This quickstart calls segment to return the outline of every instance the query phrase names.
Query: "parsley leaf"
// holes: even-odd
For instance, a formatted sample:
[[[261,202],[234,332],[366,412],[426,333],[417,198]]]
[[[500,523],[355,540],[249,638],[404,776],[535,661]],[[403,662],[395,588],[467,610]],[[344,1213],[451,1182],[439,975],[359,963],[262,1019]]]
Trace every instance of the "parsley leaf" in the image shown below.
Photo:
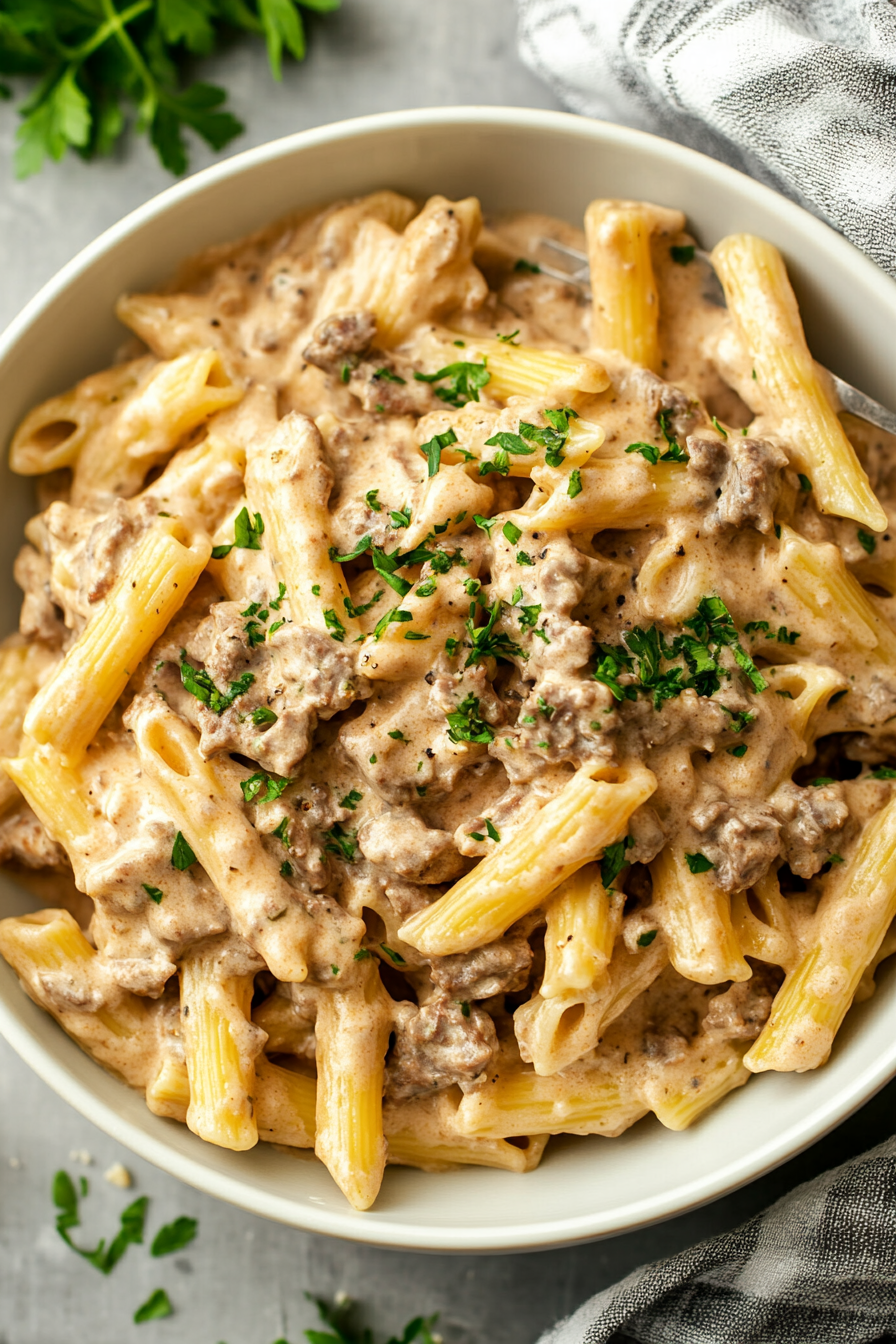
[[[812,484],[810,479],[804,473],[798,473],[799,486],[801,492],[808,493],[812,491]]]
[[[346,630],[344,626],[333,609],[324,609],[323,614],[325,623],[331,638],[340,643],[344,642]]]
[[[164,897],[163,890],[143,882],[141,885],[144,890],[156,904],[160,904]]]
[[[351,810],[355,810],[356,806],[363,798],[363,794],[357,790],[353,788],[348,794],[344,796],[340,802],[339,806]]]
[[[526,660],[527,656],[522,649],[505,634],[494,632],[494,627],[503,610],[503,602],[497,598],[491,608],[487,608],[487,620],[485,625],[478,627],[474,626],[474,616],[475,602],[471,604],[471,615],[466,623],[466,627],[472,646],[464,666],[468,667],[488,657],[505,658],[515,654]]]
[[[442,450],[457,442],[457,436],[453,428],[449,428],[444,434],[437,434],[431,439],[420,446],[420,452],[426,457],[428,465],[428,477],[431,478],[436,475],[440,467]]]
[[[524,258],[520,258],[515,262],[514,271],[535,274],[541,274],[541,269],[539,265]]]
[[[358,847],[356,837],[357,831],[346,831],[337,821],[330,829],[322,833],[326,842],[324,846],[325,851],[335,854],[348,862],[353,862]]]
[[[617,678],[624,672],[631,672],[633,668],[633,659],[620,647],[600,644],[597,646],[600,657],[592,676],[597,681],[607,686],[616,700],[621,701],[625,699],[632,700],[637,699],[637,688],[631,685],[622,686]]]
[[[398,608],[394,608],[384,614],[384,615],[377,623],[374,629],[373,634],[374,640],[379,640],[390,623],[397,622],[410,622],[413,618],[411,613]]]
[[[376,512],[381,512],[382,506],[378,500],[379,489],[371,489],[365,495],[365,500],[369,508]]]
[[[650,465],[656,465],[660,457],[660,449],[655,445],[640,441],[629,444],[625,450],[625,454],[639,453]]]
[[[522,536],[522,532],[520,528],[510,521],[506,521],[502,528],[502,534],[511,545],[516,545]]]
[[[716,866],[703,854],[698,852],[696,853],[686,853],[685,858],[688,868],[692,874],[699,874],[713,870]]]
[[[480,699],[471,693],[461,701],[456,710],[446,715],[448,726],[448,737],[452,742],[491,743],[494,739],[494,733],[490,726],[479,717]]]
[[[637,937],[637,946],[642,948],[650,946],[656,938],[658,930],[654,929],[644,932]]]
[[[229,691],[225,693],[219,690],[205,668],[195,669],[187,660],[186,651],[182,649],[180,668],[181,681],[185,689],[213,712],[220,715],[231,706],[236,699],[246,693],[255,680],[254,674],[245,671],[236,681],[230,683]]]
[[[406,962],[402,955],[385,944],[381,943],[380,947],[388,956],[395,966],[401,966],[406,965]]]
[[[473,514],[473,520],[477,527],[484,531],[489,538],[491,537],[491,532],[498,520],[495,518],[487,519],[478,514]]]
[[[293,781],[289,779],[276,779],[262,771],[258,771],[247,779],[240,781],[240,786],[245,802],[263,804],[272,802],[278,799]]]
[[[580,494],[583,488],[581,480],[580,470],[576,468],[571,471],[567,488],[567,494],[570,498],[574,498]]]
[[[272,724],[277,721],[278,717],[276,713],[269,708],[264,706],[259,706],[254,709],[250,716],[253,724],[257,727]]]
[[[187,127],[218,151],[244,130],[242,124],[224,107],[226,91],[206,83],[187,83],[197,56],[207,56],[227,41],[235,28],[265,38],[273,77],[279,81],[284,47],[299,61],[306,55],[303,25],[297,0],[153,0],[138,0],[126,5],[96,3],[32,3],[26,1],[4,5],[0,22],[0,72],[39,78],[37,86],[20,108],[23,118],[18,134],[16,173],[21,178],[39,171],[47,157],[59,161],[70,146],[85,159],[110,154],[132,120],[140,132],[147,133],[163,165],[173,173],[182,174],[189,166],[183,132]],[[304,6],[323,13],[338,8],[339,0],[299,0]],[[138,110],[136,119],[125,115],[124,102]]]
[[[182,1216],[160,1228],[153,1240],[149,1253],[156,1258],[173,1253],[182,1249],[192,1242],[197,1234],[198,1224],[197,1220],[186,1216]]]
[[[882,766],[870,772],[869,777],[878,780],[891,780],[896,779],[896,769],[886,766]]]
[[[131,1244],[142,1244],[146,1212],[149,1204],[148,1197],[142,1196],[129,1205],[121,1214],[119,1231],[108,1246],[103,1238],[94,1250],[86,1251],[74,1245],[69,1235],[70,1230],[80,1225],[78,1197],[71,1179],[63,1169],[55,1174],[52,1187],[52,1197],[57,1210],[56,1227],[59,1234],[68,1246],[102,1273],[109,1274]]]
[[[607,846],[601,859],[600,864],[601,881],[605,889],[609,891],[624,867],[628,866],[625,856],[627,850],[633,846],[635,840],[630,836],[626,836],[617,843]]]
[[[857,536],[860,543],[863,548],[868,555],[872,555],[876,551],[877,539],[875,536],[864,529],[860,528],[857,531]]]
[[[173,1314],[173,1308],[166,1291],[162,1288],[157,1288],[150,1296],[135,1312],[133,1319],[135,1323],[142,1323],[153,1320],[166,1318]]]
[[[180,830],[178,830],[174,840],[171,859],[172,866],[179,871],[186,871],[196,860],[196,855]]]
[[[693,261],[695,254],[695,245],[672,245],[669,250],[673,262],[680,265],[686,265]]]
[[[520,434],[504,431],[500,431],[485,441],[485,446],[494,446],[506,453],[518,455],[531,455],[536,452],[536,448],[528,445]],[[524,426],[520,425],[521,431]]]
[[[440,382],[446,382],[446,387],[433,387],[436,396],[450,405],[460,407],[471,401],[479,402],[479,392],[491,379],[484,361],[480,363],[457,362],[448,365],[433,374],[414,373],[414,379],[433,385]]]

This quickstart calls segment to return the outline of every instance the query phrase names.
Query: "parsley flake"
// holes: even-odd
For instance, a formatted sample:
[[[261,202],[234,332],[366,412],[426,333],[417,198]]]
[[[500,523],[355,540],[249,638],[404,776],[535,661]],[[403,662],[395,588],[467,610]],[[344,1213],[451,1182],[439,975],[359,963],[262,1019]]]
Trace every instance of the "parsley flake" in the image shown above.
[[[171,859],[172,866],[179,871],[186,871],[196,860],[196,855],[180,830],[178,830],[174,840]]]
[[[642,948],[650,946],[656,938],[658,930],[653,929],[643,932],[637,939],[637,946]]]
[[[704,854],[699,852],[695,853],[685,853],[685,859],[689,869],[692,874],[700,874],[715,869],[715,864],[710,861]]]
[[[324,846],[325,851],[335,854],[348,862],[353,862],[358,848],[356,837],[357,831],[347,831],[337,822],[328,830],[322,833],[326,842]]]
[[[439,470],[441,461],[441,454],[444,449],[457,442],[457,436],[453,428],[449,428],[446,432],[434,436],[428,441],[420,446],[420,451],[428,461],[428,477],[431,478],[436,475]]]
[[[186,651],[182,649],[180,668],[181,681],[185,689],[213,712],[219,715],[229,708],[237,698],[246,693],[255,680],[254,674],[245,671],[236,681],[231,682],[228,693],[220,692],[211,677],[204,668],[196,669],[187,660]]]
[[[862,547],[868,555],[872,555],[876,551],[877,539],[875,536],[864,529],[860,528],[857,531],[857,538]]]
[[[693,261],[695,254],[695,245],[674,245],[670,246],[670,255],[672,259],[676,264],[684,266]]]
[[[414,373],[414,378],[432,385],[443,382],[447,385],[443,387],[433,387],[436,396],[448,404],[460,407],[471,401],[479,402],[479,391],[489,383],[490,377],[485,361],[481,363],[457,362],[448,365],[433,374]]]
[[[144,890],[156,904],[160,904],[163,899],[164,895],[161,889],[143,882],[141,885]]]
[[[465,742],[487,744],[494,740],[493,730],[479,715],[480,699],[470,692],[457,706],[456,710],[447,714],[448,736],[453,743]]]

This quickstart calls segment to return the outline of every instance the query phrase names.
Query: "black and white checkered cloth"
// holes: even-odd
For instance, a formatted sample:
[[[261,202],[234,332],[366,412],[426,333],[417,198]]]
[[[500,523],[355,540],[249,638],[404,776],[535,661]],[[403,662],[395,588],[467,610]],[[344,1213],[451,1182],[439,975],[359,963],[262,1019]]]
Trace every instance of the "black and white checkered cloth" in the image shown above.
[[[789,196],[839,230],[890,274],[896,276],[896,0],[519,0],[521,55],[572,110],[657,133],[725,161]],[[539,1344],[869,1344],[896,1341],[896,1138],[795,1190],[740,1228],[636,1272],[595,1297],[542,1338]]]
[[[784,193],[829,223],[896,277],[896,5],[890,0],[519,0],[521,55],[572,110],[654,132],[721,159]]]
[[[640,1268],[622,1281],[594,1297],[540,1339],[539,1344],[719,1344],[879,1344],[896,1339],[896,1137],[800,1187],[734,1231],[711,1239],[670,1258]]]

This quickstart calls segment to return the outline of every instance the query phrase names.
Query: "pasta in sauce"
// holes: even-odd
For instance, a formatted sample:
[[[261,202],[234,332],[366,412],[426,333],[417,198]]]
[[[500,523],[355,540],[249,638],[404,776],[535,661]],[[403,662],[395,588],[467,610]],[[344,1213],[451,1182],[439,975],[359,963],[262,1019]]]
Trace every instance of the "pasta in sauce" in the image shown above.
[[[385,190],[293,219],[193,260],[162,293],[125,295],[117,311],[134,336],[118,363],[30,412],[12,441],[12,469],[38,478],[40,505],[14,570],[25,595],[19,631],[0,648],[0,855],[50,905],[0,924],[0,949],[28,990],[93,1057],[207,1141],[238,1150],[262,1141],[315,1150],[355,1208],[373,1204],[387,1160],[436,1170],[465,1163],[531,1170],[554,1133],[617,1135],[648,1112],[679,1130],[755,1072],[819,1067],[851,1003],[871,994],[896,910],[896,659],[893,441],[837,410],[823,370],[812,362],[781,256],[748,234],[722,240],[712,255],[729,306],[707,300],[705,267],[678,211],[638,202],[594,201],[580,230],[540,214],[483,221],[477,200],[414,202]],[[543,238],[588,252],[592,293],[541,273],[535,258]]]

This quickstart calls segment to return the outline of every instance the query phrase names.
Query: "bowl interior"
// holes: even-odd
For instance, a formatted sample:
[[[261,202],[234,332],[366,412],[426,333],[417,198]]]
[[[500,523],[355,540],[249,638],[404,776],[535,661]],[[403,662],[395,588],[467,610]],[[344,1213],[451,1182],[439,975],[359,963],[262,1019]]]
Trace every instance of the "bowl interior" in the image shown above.
[[[681,208],[704,246],[733,231],[758,232],[782,248],[792,273],[813,352],[822,362],[887,404],[896,404],[896,375],[890,339],[896,317],[896,285],[830,229],[770,191],[708,158],[638,133],[556,113],[474,108],[391,114],[304,133],[231,159],[166,192],[100,238],[38,295],[0,341],[0,441],[34,403],[108,363],[123,334],[112,312],[122,290],[146,288],[165,279],[185,256],[211,243],[232,239],[295,209],[389,185],[414,197],[479,195],[486,212],[534,208],[577,222],[595,196],[635,197]],[[202,1189],[256,1212],[306,1229],[408,1249],[505,1250],[545,1247],[615,1233],[692,1207],[750,1180],[815,1139],[872,1095],[896,1070],[896,1044],[890,1023],[896,979],[885,967],[877,995],[850,1015],[827,1067],[810,1075],[764,1075],[732,1095],[688,1132],[674,1135],[649,1119],[618,1139],[555,1139],[538,1171],[525,1176],[474,1168],[438,1175],[391,1168],[374,1212],[353,1214],[323,1168],[262,1146],[248,1154],[229,1153],[202,1143],[181,1126],[150,1115],[141,1098],[105,1073],[24,996],[10,968],[0,962],[0,1031],[51,1086],[101,1128],[146,1158]],[[10,570],[32,502],[30,484],[12,476],[3,460],[4,526],[0,534],[0,627],[14,629],[19,605]],[[0,877],[0,917],[21,912],[35,904],[9,877]]]

